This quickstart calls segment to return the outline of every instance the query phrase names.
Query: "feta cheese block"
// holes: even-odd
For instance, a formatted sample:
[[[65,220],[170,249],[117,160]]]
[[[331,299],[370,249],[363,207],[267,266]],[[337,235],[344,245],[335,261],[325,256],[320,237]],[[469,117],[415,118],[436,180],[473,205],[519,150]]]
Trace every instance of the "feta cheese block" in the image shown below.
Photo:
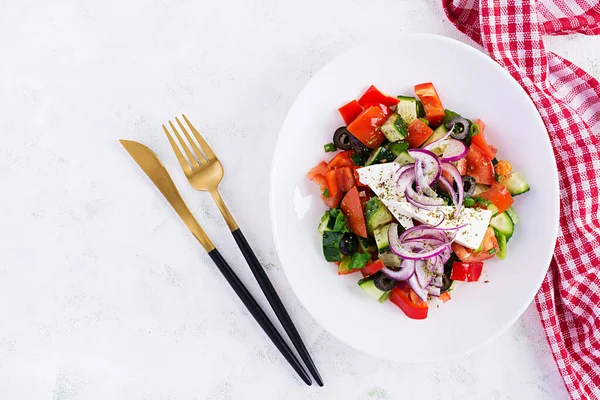
[[[455,242],[471,249],[477,249],[481,244],[490,222],[492,215],[492,211],[488,210],[463,207],[458,218],[455,218],[456,207],[452,206],[442,206],[436,207],[431,210],[423,209],[416,207],[404,200],[399,202],[393,202],[387,205],[391,212],[395,215],[395,212],[408,216],[420,222],[432,225],[437,225],[444,219],[440,227],[447,228],[457,227],[466,224],[466,226],[458,230]]]
[[[405,229],[413,226],[412,219],[432,225],[437,225],[445,214],[445,220],[440,226],[446,228],[455,227],[466,224],[466,226],[458,230],[455,242],[471,249],[476,249],[480,246],[493,214],[488,210],[463,207],[458,218],[454,217],[456,208],[452,206],[443,206],[435,207],[430,210],[416,207],[406,201],[404,194],[400,192],[395,179],[395,173],[400,168],[399,164],[392,162],[364,167],[357,170],[359,174],[361,183],[368,185]]]
[[[393,162],[373,165],[356,170],[358,171],[361,183],[368,185],[390,211],[402,226],[406,229],[413,227],[412,217],[396,212],[389,207],[389,204],[405,200],[404,194],[399,191],[394,177],[395,173],[400,167],[399,163]]]

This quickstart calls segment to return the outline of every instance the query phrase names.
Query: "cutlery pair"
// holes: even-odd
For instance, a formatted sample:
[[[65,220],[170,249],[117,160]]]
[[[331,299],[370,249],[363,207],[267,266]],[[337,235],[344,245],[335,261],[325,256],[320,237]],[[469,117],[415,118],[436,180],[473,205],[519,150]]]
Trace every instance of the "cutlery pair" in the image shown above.
[[[196,190],[207,191],[211,194],[261,289],[299,354],[319,386],[323,386],[322,380],[297,330],[267,275],[225,204],[218,190],[218,185],[224,174],[222,165],[211,148],[184,114],[183,118],[196,141],[192,137],[178,118],[175,119],[189,145],[185,141],[173,123],[169,120],[169,124],[185,155],[181,151],[168,129],[163,125],[164,130],[180,165],[191,186]],[[230,285],[258,323],[292,367],[307,385],[311,385],[312,381],[285,341],[259,305],[216,248],[192,214],[179,193],[167,170],[153,151],[141,144],[133,141],[121,140],[123,146],[164,196],[206,251]]]

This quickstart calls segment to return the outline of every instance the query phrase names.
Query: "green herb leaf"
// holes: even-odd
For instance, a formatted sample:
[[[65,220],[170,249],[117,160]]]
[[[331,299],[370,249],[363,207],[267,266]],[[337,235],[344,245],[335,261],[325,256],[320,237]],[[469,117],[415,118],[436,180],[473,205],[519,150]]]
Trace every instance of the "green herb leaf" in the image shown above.
[[[496,253],[496,249],[494,248],[491,249],[487,252],[491,255]]]
[[[471,138],[479,134],[480,133],[480,129],[477,123],[472,123],[470,127],[469,136]]]
[[[453,111],[446,109],[445,112],[445,116],[442,122],[443,125],[447,125],[452,119],[456,117],[460,117],[461,115]]]
[[[323,197],[328,198],[330,198],[330,193],[328,189],[329,188],[325,188],[323,192]]]

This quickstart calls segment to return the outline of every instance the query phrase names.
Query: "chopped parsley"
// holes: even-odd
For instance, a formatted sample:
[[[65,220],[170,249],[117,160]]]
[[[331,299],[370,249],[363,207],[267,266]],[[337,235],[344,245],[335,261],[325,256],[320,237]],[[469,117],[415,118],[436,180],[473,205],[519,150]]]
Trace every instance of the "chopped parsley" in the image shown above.
[[[494,248],[491,249],[487,252],[491,255],[492,255],[496,253],[496,249]]]
[[[325,188],[323,192],[323,197],[328,198],[330,198],[330,193],[328,189],[329,188]]]
[[[475,200],[471,198],[466,198],[463,203],[465,207],[474,207],[475,205]]]

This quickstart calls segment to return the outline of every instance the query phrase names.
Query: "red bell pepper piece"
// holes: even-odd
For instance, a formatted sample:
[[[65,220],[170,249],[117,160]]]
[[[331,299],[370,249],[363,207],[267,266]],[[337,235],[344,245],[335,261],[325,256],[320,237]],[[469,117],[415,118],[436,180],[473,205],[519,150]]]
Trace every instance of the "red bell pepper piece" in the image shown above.
[[[338,109],[346,125],[348,125],[355,120],[358,115],[363,111],[363,107],[355,100],[352,101],[343,106]]]
[[[432,83],[429,83],[420,84],[415,86],[415,93],[422,103],[424,108],[427,120],[433,125],[437,125],[441,123],[445,116],[445,111],[437,93]]]
[[[454,262],[452,268],[450,279],[468,282],[474,282],[478,281],[481,275],[483,267],[483,262],[471,262],[467,263],[463,262]]]
[[[399,99],[388,95],[384,94],[380,91],[372,84],[357,102],[361,105],[365,107],[369,104],[382,104],[388,107],[399,104]]]
[[[377,260],[373,262],[371,262],[361,269],[361,272],[364,278],[365,277],[372,275],[377,272],[381,270],[384,266],[383,262],[381,260]]]
[[[347,126],[348,131],[369,148],[375,148],[381,145],[385,139],[384,134],[378,129],[385,121],[388,111],[385,111],[381,106],[371,106],[363,111],[351,124]]]
[[[472,137],[471,143],[476,145],[490,160],[495,158],[495,153],[496,155],[497,150],[491,146],[487,144],[484,133],[485,129],[485,124],[479,119],[473,122],[478,126],[479,130],[478,134]]]
[[[390,301],[400,308],[410,319],[426,319],[428,312],[428,307],[427,302],[421,300],[412,290],[408,284],[403,282],[397,284],[392,290],[390,298]]]

